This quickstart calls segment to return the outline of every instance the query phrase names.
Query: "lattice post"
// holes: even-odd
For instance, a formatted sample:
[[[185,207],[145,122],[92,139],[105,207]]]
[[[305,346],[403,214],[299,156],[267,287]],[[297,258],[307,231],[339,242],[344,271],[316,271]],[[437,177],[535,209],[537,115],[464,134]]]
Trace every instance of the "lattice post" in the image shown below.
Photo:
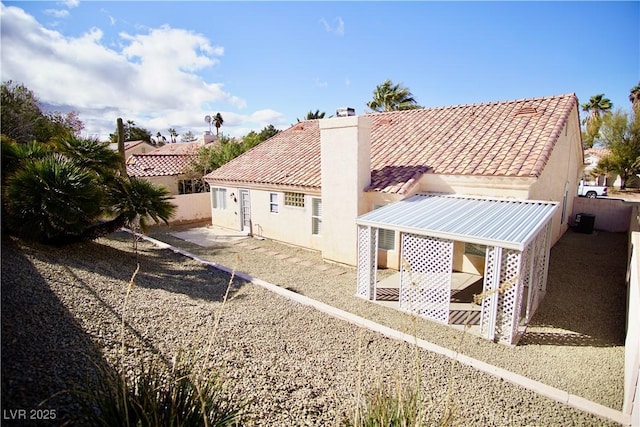
[[[536,238],[533,241],[529,243],[525,252],[526,266],[523,270],[523,274],[526,274],[527,295],[526,300],[525,324],[529,323],[533,314],[532,311],[533,300],[534,296],[537,291],[537,284],[535,275],[536,247]]]
[[[507,344],[513,344],[518,332],[520,308],[523,291],[522,281],[520,277],[520,273],[522,265],[522,253],[518,251],[505,249],[503,250],[502,265],[501,285],[507,285],[504,290],[499,293],[498,297],[499,303],[498,316],[500,320],[496,333],[500,341]]]
[[[402,234],[401,259],[400,306],[401,310],[407,311],[437,322],[448,324],[451,286],[453,255],[453,241],[410,234]]]
[[[502,248],[498,247],[487,247],[487,253],[485,261],[485,276],[483,284],[483,293],[487,296],[482,300],[481,315],[481,321],[480,323],[482,336],[492,341],[495,341],[495,336],[497,317],[498,303],[497,290],[500,285],[501,268]]]
[[[367,226],[358,225],[358,250],[357,273],[357,290],[356,295],[369,300],[375,299],[375,287],[377,279],[376,275],[377,271],[378,235],[378,229]]]

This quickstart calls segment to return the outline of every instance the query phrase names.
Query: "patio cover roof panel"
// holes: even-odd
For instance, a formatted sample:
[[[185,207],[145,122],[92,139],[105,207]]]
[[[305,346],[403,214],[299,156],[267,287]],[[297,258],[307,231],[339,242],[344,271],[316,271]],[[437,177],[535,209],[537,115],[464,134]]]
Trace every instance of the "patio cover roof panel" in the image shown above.
[[[515,249],[522,251],[529,242],[552,217],[558,205],[554,202],[482,198],[454,195],[420,194],[375,210],[361,216],[355,220],[357,224],[449,239]]]

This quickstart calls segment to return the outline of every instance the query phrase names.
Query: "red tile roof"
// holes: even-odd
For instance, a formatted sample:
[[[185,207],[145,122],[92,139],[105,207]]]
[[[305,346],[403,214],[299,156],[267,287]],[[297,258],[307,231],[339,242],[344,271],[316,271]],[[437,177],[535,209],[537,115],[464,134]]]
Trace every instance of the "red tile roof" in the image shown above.
[[[195,142],[191,142],[187,143],[169,143],[162,146],[147,154],[155,155],[178,154],[196,154],[199,149],[203,146],[201,143]]]
[[[129,176],[141,177],[173,176],[183,174],[194,156],[186,154],[157,154],[133,154],[127,161],[127,172]]]
[[[372,118],[371,153],[371,184],[368,190],[403,194],[427,171],[437,174],[530,177],[539,176],[547,162],[561,131],[578,102],[574,94],[529,99],[392,112],[367,114]],[[320,189],[320,136],[318,120],[303,121],[278,134],[206,176],[209,180],[224,183],[287,185]]]

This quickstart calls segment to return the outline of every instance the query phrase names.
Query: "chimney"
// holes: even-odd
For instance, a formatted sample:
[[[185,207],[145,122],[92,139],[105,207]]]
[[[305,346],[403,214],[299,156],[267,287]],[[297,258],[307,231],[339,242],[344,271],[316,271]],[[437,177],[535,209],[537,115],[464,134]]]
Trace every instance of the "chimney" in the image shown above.
[[[216,137],[209,131],[204,131],[200,138],[198,139],[198,143],[203,146],[212,142],[216,140]]]
[[[342,117],[355,116],[355,109],[350,107],[341,107],[336,110],[336,117]]]
[[[357,264],[357,228],[355,218],[369,210],[364,197],[364,190],[370,185],[371,169],[370,165],[371,135],[371,118],[367,116],[355,116],[354,109],[345,109],[348,115],[319,120],[321,149],[322,244],[323,258],[352,265]]]

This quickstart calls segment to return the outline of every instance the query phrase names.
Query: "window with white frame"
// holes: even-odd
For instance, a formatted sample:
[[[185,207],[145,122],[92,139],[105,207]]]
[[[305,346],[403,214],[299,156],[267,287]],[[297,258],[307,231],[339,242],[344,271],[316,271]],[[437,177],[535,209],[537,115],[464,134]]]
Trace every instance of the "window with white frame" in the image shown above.
[[[222,188],[211,188],[211,192],[212,204],[213,209],[217,209],[222,210],[226,209],[226,189]]]
[[[312,198],[312,235],[321,235],[322,215],[322,203],[320,198]]]
[[[300,207],[304,207],[305,205],[305,200],[304,195],[303,193],[285,192],[284,195],[284,205],[287,206]]]
[[[278,194],[276,193],[270,193],[270,212],[273,213],[278,213]]]
[[[396,234],[394,230],[380,229],[378,231],[378,248],[384,250],[395,250],[395,246]],[[373,210],[383,207],[383,205],[374,205]]]

